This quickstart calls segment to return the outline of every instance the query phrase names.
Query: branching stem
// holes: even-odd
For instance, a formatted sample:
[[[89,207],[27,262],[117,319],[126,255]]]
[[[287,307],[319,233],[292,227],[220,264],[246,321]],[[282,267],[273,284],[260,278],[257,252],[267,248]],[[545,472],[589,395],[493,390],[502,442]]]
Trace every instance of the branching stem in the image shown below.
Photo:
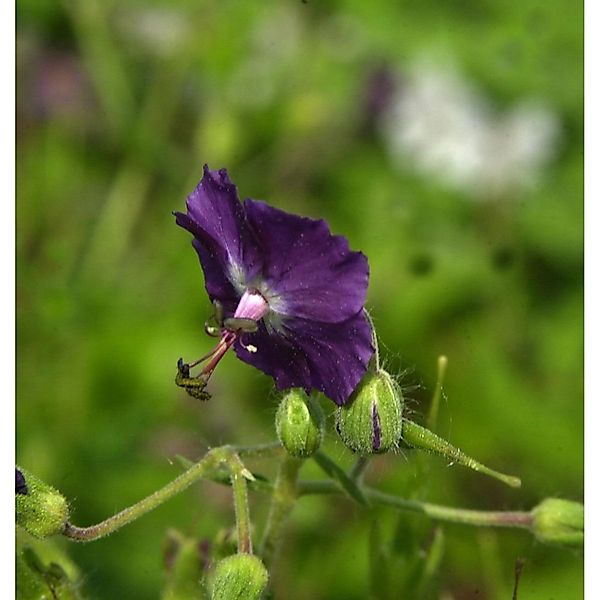
[[[194,464],[174,480],[144,499],[97,524],[87,527],[79,527],[67,522],[62,535],[75,541],[86,542],[97,540],[112,533],[137,519],[188,488],[191,484],[202,478],[211,478],[223,465],[230,471],[238,529],[238,536],[241,552],[251,551],[250,530],[247,502],[247,495],[245,479],[252,479],[251,473],[246,469],[237,455],[231,447],[223,446],[209,451],[201,460]]]
[[[517,511],[483,511],[455,508],[407,499],[384,493],[374,489],[363,487],[363,493],[373,505],[381,505],[424,514],[435,520],[475,526],[520,528],[529,529],[532,524],[532,517],[530,513]],[[303,481],[298,484],[298,495],[323,494],[342,494],[343,492],[334,481],[326,480],[324,481]]]

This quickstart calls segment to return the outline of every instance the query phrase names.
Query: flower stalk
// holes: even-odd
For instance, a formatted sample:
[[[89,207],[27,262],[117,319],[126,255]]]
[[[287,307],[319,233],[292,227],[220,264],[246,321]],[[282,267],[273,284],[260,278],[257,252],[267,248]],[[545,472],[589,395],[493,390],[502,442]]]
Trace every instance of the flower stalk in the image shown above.
[[[247,480],[253,481],[254,477],[251,474],[244,466],[238,456],[234,452],[230,462],[232,491],[234,504],[238,542],[238,553],[248,554],[252,554],[251,524],[249,510],[247,486]]]
[[[266,525],[261,545],[260,554],[268,569],[272,562],[274,553],[282,536],[284,527],[287,519],[292,510],[298,496],[298,474],[304,460],[285,455],[281,460],[272,496]]]
[[[402,510],[424,514],[435,520],[446,522],[483,527],[497,527],[530,529],[533,522],[532,513],[517,511],[483,511],[455,508],[403,498],[381,492],[372,488],[363,487],[362,491],[372,505],[388,506]],[[339,494],[343,493],[335,482],[328,480],[323,481],[303,481],[298,484],[298,495],[325,494]]]
[[[208,478],[223,465],[227,467],[232,475],[232,484],[234,488],[234,503],[236,503],[236,516],[239,510],[242,521],[242,535],[239,539],[245,538],[244,544],[248,545],[246,530],[249,536],[249,519],[246,510],[241,509],[237,504],[242,504],[245,487],[245,482],[240,482],[239,477],[252,479],[251,473],[245,468],[231,447],[223,446],[210,451],[198,462],[194,464],[174,480],[144,499],[97,524],[87,527],[79,527],[67,522],[62,533],[66,537],[74,541],[85,542],[95,541],[112,533],[124,526],[136,520],[186,489],[193,483],[202,478]]]

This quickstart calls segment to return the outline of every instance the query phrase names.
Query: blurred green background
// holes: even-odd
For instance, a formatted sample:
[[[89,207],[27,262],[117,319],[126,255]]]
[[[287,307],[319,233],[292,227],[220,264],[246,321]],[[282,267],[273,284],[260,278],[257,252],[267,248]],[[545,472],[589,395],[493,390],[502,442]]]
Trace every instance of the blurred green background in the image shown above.
[[[270,379],[228,355],[213,377],[211,403],[195,402],[173,384],[177,358],[194,359],[211,347],[202,327],[211,310],[189,234],[175,226],[171,211],[182,209],[206,162],[213,168],[227,167],[241,194],[299,214],[322,218],[370,258],[371,278],[368,299],[390,372],[401,373],[412,416],[425,415],[434,384],[437,355],[446,353],[450,362],[438,431],[467,452],[492,466],[523,477],[519,491],[432,459],[424,490],[429,501],[480,509],[529,509],[548,495],[583,500],[582,4],[565,0],[247,1],[204,1],[20,0],[17,4],[17,461],[60,489],[72,502],[74,523],[89,525],[150,493],[181,472],[174,456],[197,457],[212,445],[271,441],[276,400]],[[234,523],[228,489],[204,482],[111,537],[85,546],[59,541],[83,573],[83,590],[90,598],[158,599],[164,581],[163,550],[168,527],[207,541]],[[524,599],[569,600],[583,596],[581,554],[540,545],[524,532],[483,533],[466,527],[445,526],[445,549],[433,597],[461,600],[511,597],[516,558],[526,561],[519,591]],[[344,499],[308,498],[297,504],[274,578],[275,597],[292,600],[369,598],[369,519]],[[385,491],[408,496],[418,483],[414,456],[400,453],[377,458],[367,479]],[[332,430],[333,404],[328,402],[328,449],[345,465],[353,461]],[[385,542],[401,529],[396,512],[381,509],[378,519]],[[251,500],[258,535],[264,522],[266,498],[256,493]],[[257,471],[272,475],[273,465],[256,464]],[[307,464],[306,476],[319,473]]]

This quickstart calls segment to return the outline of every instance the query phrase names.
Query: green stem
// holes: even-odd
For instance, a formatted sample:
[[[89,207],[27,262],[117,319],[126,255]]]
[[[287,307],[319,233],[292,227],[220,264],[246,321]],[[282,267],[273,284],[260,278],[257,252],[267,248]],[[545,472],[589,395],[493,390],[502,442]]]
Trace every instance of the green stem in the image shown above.
[[[269,512],[261,546],[260,554],[268,569],[283,532],[283,528],[298,496],[297,489],[298,474],[304,460],[285,455],[282,459],[274,486]]]
[[[135,504],[99,523],[88,527],[79,527],[67,522],[62,535],[76,541],[87,542],[96,540],[108,535],[139,518],[186,489],[194,482],[212,473],[224,464],[234,472],[246,478],[253,477],[243,466],[239,458],[230,447],[224,446],[210,451],[198,462],[194,464],[177,478],[159,490]]]
[[[363,493],[373,505],[389,506],[403,510],[424,514],[435,520],[462,524],[474,526],[520,528],[529,529],[532,524],[532,516],[529,512],[493,511],[481,511],[455,508],[412,500],[402,498],[369,488],[363,488]],[[323,494],[343,494],[336,483],[330,480],[323,481],[303,481],[298,484],[298,495]]]
[[[249,446],[234,446],[234,449],[240,457],[249,458],[266,458],[280,456],[284,451],[283,447],[279,441]]]
[[[376,371],[380,371],[380,359],[379,346],[375,328],[373,320],[369,312],[365,309],[363,309],[365,315],[369,323],[371,330],[372,343],[374,350],[373,357],[371,358],[370,365]]]
[[[247,487],[247,479],[255,479],[245,468],[238,455],[233,453],[230,464],[231,466],[231,480],[235,512],[238,541],[238,553],[252,554],[251,524],[249,510]]]
[[[427,418],[427,424],[429,428],[433,430],[436,427],[443,386],[448,360],[446,356],[442,355],[438,357],[437,368],[437,378],[435,388]]]
[[[361,456],[357,458],[355,463],[350,471],[349,476],[352,480],[357,481],[361,480],[364,473],[369,464],[370,458],[369,456]]]

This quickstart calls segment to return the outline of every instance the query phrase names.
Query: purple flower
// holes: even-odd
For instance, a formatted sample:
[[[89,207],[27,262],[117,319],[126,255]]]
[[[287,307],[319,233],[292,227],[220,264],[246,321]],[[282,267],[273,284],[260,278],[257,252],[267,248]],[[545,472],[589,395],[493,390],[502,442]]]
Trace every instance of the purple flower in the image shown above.
[[[239,358],[273,377],[278,389],[300,387],[309,392],[313,388],[322,391],[339,405],[344,404],[365,373],[373,352],[371,329],[363,310],[368,283],[369,269],[367,259],[362,253],[351,251],[345,237],[332,235],[326,222],[290,214],[250,198],[240,204],[236,187],[229,178],[226,170],[210,171],[205,165],[203,178],[187,200],[187,214],[175,213],[176,222],[194,235],[193,246],[198,254],[205,278],[205,286],[211,300],[222,306],[224,319],[219,319],[221,340],[208,355],[188,366],[208,361],[200,376],[206,381],[223,355],[232,345]]]

